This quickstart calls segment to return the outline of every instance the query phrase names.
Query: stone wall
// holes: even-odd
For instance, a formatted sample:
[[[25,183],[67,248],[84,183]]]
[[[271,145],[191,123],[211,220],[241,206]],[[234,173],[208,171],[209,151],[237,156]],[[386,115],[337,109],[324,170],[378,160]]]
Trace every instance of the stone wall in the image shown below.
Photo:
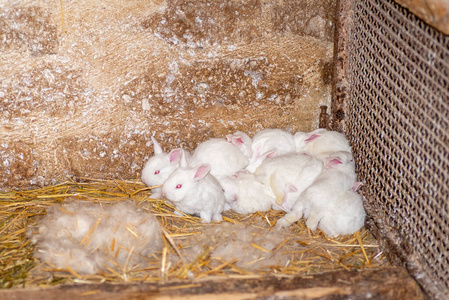
[[[0,191],[9,188],[27,188],[57,183],[72,178],[138,178],[143,164],[152,154],[150,136],[154,135],[166,150],[179,146],[190,150],[208,137],[221,137],[238,129],[253,134],[262,128],[277,127],[292,131],[317,129],[320,105],[330,105],[335,0],[279,0],[273,1],[241,0],[201,1],[179,0],[170,1],[24,0],[0,2]]]

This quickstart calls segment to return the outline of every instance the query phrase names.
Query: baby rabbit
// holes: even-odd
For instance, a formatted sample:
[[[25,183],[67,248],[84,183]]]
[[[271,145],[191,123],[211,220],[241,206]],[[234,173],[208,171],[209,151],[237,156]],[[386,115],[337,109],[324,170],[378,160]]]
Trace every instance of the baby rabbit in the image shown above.
[[[327,235],[334,237],[341,235],[351,234],[361,229],[364,225],[366,214],[363,205],[363,197],[352,190],[350,190],[340,194],[338,198],[330,204],[320,219],[318,227]]]
[[[198,145],[196,149],[195,149],[189,162],[191,166],[197,166],[207,164],[210,166],[210,172],[213,176],[222,175],[226,175],[230,176],[241,170],[247,165],[249,160],[238,147],[224,139],[220,138],[213,138]]]
[[[210,173],[210,166],[203,164],[196,167],[189,167],[183,154],[181,157],[180,167],[172,173],[162,186],[162,196],[172,202],[178,210],[186,213],[199,215],[204,223],[209,223],[213,220],[219,221],[223,220],[221,214],[224,208],[225,198],[222,187],[218,181]]]
[[[169,154],[163,152],[162,148],[154,137],[151,137],[153,144],[154,150],[154,154],[147,162],[143,168],[141,178],[142,182],[148,186],[153,186],[162,185],[172,172],[179,167],[179,165],[181,154],[182,149],[176,149],[172,150]],[[156,198],[160,198],[161,187],[152,189],[152,197]]]
[[[309,133],[297,132],[294,137],[296,148],[296,152],[301,153],[307,153],[313,156],[320,158],[324,157],[333,152],[344,151],[351,152],[351,149],[349,143],[344,134],[334,131],[329,131],[325,129],[318,129]]]
[[[233,134],[230,134],[226,135],[226,137],[227,141],[233,144],[240,149],[243,154],[247,157],[250,158],[252,154],[252,139],[246,133],[239,131],[238,131]]]
[[[295,152],[296,148],[295,141],[293,135],[283,130],[279,129],[265,129],[255,134],[252,140],[252,155],[248,165],[245,169],[251,172],[255,172],[257,168],[267,156],[267,153],[276,150],[275,155],[281,155]]]
[[[256,178],[262,183],[271,188],[276,198],[276,205],[285,211],[290,211],[299,195],[312,184],[315,179],[320,173],[323,167],[322,162],[308,155],[304,154],[291,153],[266,159],[257,169],[255,173]]]
[[[307,219],[307,227],[315,231],[319,222],[327,212],[329,208],[340,196],[348,191],[352,190],[356,182],[355,168],[353,158],[351,152],[341,151],[332,154],[324,159],[324,168],[319,175],[314,181],[312,185],[305,190],[299,197],[295,203],[291,211],[286,214],[282,219],[278,220],[277,225],[278,228],[290,225],[298,220],[304,215]]]
[[[275,202],[275,197],[270,188],[255,179],[255,174],[241,172],[229,177],[229,176],[218,178],[218,179],[224,190],[226,200],[231,209],[240,214],[251,214],[249,213],[268,211]]]

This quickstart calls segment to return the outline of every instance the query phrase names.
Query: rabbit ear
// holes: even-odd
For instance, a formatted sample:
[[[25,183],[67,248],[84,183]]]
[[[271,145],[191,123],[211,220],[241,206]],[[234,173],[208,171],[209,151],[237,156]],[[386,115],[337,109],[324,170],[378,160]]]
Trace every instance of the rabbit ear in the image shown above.
[[[363,185],[363,182],[355,182],[352,188],[352,191],[357,192],[359,188]]]
[[[194,180],[197,181],[203,179],[210,171],[210,166],[206,164],[204,165],[200,165],[196,170],[196,172],[194,176]]]
[[[250,161],[253,162],[257,160],[261,155],[260,153],[261,149],[261,146],[258,146],[256,150],[255,148],[255,151],[254,151]]]
[[[229,134],[225,136],[228,142],[236,146],[240,146],[244,144],[244,142],[241,135],[237,134]]]
[[[298,190],[296,186],[290,183],[286,184],[286,192],[291,193],[297,192]]]
[[[159,154],[163,153],[163,151],[160,145],[154,137],[153,136],[151,137],[153,144],[154,150],[154,154]]]
[[[244,144],[244,143],[241,136],[236,136],[232,139],[232,143],[237,146]]]
[[[304,141],[307,143],[313,141],[318,138],[322,136],[318,134],[312,134],[312,135]]]
[[[324,162],[324,166],[327,168],[333,168],[338,165],[343,164],[343,163],[340,159],[336,158],[326,158]]]
[[[185,168],[189,167],[188,166],[188,163],[186,155],[183,150],[181,150],[180,161],[180,167]]]
[[[265,156],[267,158],[271,158],[276,156],[277,154],[277,149],[274,149],[270,150],[264,153],[263,156]]]
[[[182,156],[184,156],[183,150],[178,148],[171,151],[169,155],[169,159],[171,164],[175,164],[179,162],[180,162]]]

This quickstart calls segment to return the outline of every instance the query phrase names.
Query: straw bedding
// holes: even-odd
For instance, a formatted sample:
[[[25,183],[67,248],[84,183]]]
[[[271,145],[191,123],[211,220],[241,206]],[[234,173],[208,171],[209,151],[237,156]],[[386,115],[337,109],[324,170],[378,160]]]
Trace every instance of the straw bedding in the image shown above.
[[[43,286],[67,283],[137,282],[174,281],[181,279],[198,279],[211,276],[220,277],[263,276],[268,274],[289,275],[310,275],[325,272],[345,269],[378,268],[388,264],[375,239],[365,228],[355,234],[336,238],[329,238],[319,231],[315,232],[308,230],[302,220],[291,226],[278,231],[274,228],[275,222],[285,214],[279,211],[241,215],[231,211],[224,213],[223,217],[224,221],[219,223],[203,224],[199,218],[174,212],[174,208],[162,200],[150,198],[150,188],[146,188],[140,181],[99,180],[82,179],[82,182],[67,182],[34,190],[5,192],[0,194],[0,277],[1,289],[19,286]],[[161,226],[163,241],[162,251],[158,251],[146,257],[146,264],[129,269],[111,267],[93,275],[82,275],[70,269],[59,269],[47,263],[41,262],[33,256],[36,247],[27,236],[27,232],[34,231],[50,206],[76,199],[104,205],[125,201],[133,201],[143,210],[154,214]]]

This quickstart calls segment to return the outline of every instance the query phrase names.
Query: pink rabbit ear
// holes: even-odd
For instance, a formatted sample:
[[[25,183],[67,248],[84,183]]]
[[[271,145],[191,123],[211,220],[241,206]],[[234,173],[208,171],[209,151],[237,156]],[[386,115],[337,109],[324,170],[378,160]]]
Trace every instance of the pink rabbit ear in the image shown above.
[[[355,182],[352,188],[353,191],[356,192],[357,192],[362,185],[363,185],[363,182]]]
[[[236,146],[240,146],[244,143],[241,135],[229,134],[225,136],[228,142]]]
[[[286,191],[290,193],[293,193],[298,191],[297,187],[295,185],[291,184],[287,184],[286,187]]]
[[[151,137],[153,144],[154,150],[154,154],[159,154],[163,153],[163,151],[160,145],[154,137],[153,136]]]
[[[194,176],[194,180],[197,181],[203,179],[210,171],[210,166],[208,165],[200,165],[196,170],[196,172]]]
[[[277,154],[277,149],[273,149],[271,150],[264,153],[264,154],[266,158],[271,158],[276,156]]]
[[[304,141],[307,143],[313,141],[318,138],[322,136],[318,134],[312,134],[312,135]]]
[[[338,165],[343,164],[341,160],[337,158],[331,158],[333,159],[327,158],[329,159],[325,159],[324,164],[325,167],[328,168],[332,168]]]
[[[234,136],[232,140],[232,143],[237,146],[244,144],[244,143],[241,136]]]
[[[175,164],[179,162],[180,162],[181,158],[182,154],[183,155],[182,151],[183,153],[182,149],[175,149],[171,151],[169,155],[169,159],[171,164]]]

